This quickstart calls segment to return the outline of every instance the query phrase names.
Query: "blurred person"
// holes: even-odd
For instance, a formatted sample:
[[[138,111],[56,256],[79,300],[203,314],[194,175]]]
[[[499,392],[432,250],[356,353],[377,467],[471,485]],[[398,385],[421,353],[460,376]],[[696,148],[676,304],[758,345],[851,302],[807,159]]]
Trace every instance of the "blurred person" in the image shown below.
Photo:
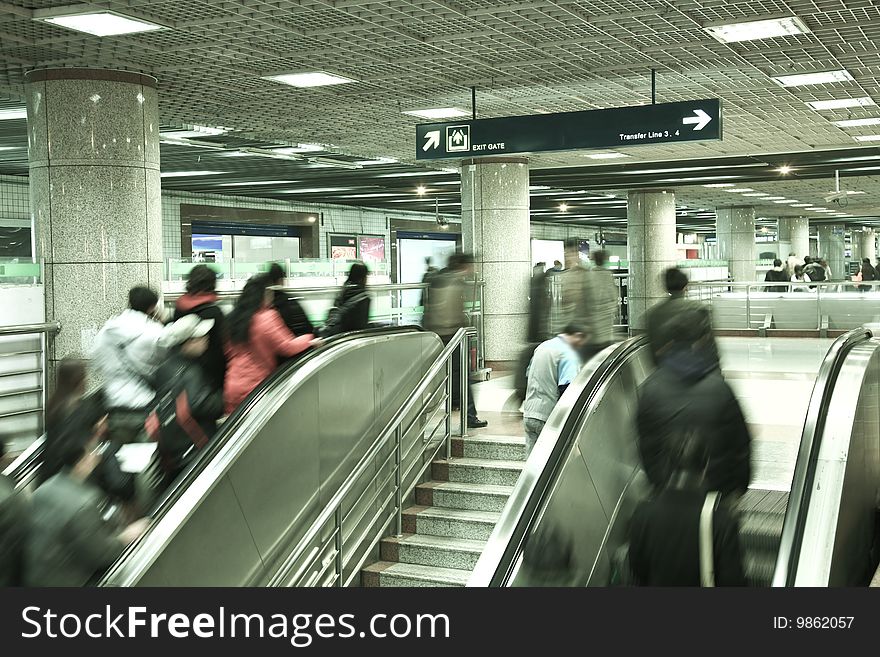
[[[432,279],[439,271],[437,267],[432,264],[432,259],[430,256],[425,258],[426,269],[421,282],[429,287],[421,291],[419,305],[423,307],[423,310],[426,303],[426,290],[430,288],[430,284]]]
[[[530,280],[529,305],[529,319],[527,339],[529,343],[538,343],[546,339],[549,331],[548,325],[549,321],[550,297],[548,275],[544,270],[542,263],[538,263],[533,269],[532,276]]]
[[[562,262],[559,260],[554,260],[553,267],[549,270],[549,274],[554,275],[562,272],[564,268]]]
[[[878,273],[876,269],[872,264],[869,258],[865,256],[862,261],[859,273],[861,282],[878,280]],[[859,291],[867,292],[871,290],[872,286],[864,285],[859,287]]]
[[[91,475],[102,459],[100,441],[100,432],[96,432],[86,443],[76,439],[67,440],[61,449],[63,468],[35,491],[32,498],[31,525],[26,543],[25,564],[25,583],[29,586],[85,586],[91,582],[113,563],[127,545],[137,539],[146,529],[146,519],[136,521],[117,533],[103,519],[100,508],[103,493],[91,481]]]
[[[583,325],[586,332],[586,340],[581,347],[580,354],[584,363],[611,344],[614,338],[614,321],[617,309],[618,293],[612,272],[605,268],[607,254],[603,249],[591,253],[590,257],[594,265],[585,271],[584,295],[588,311]]]
[[[574,323],[589,327],[590,310],[587,288],[588,283],[587,270],[580,257],[578,239],[570,239],[566,241],[565,256],[567,268],[558,274],[558,279],[560,288],[559,299],[559,308],[554,318],[554,326],[550,329],[555,333],[559,333],[568,325]]]
[[[538,262],[533,266],[532,271],[532,277],[546,274],[546,262]]]
[[[166,360],[156,373],[157,391],[157,404],[147,417],[146,426],[148,436],[156,443],[161,467],[165,475],[165,484],[169,485],[191,462],[196,452],[204,447],[216,432],[217,422],[224,410],[223,392],[210,384],[201,364],[201,358],[209,347],[210,334],[214,326],[214,319],[201,320],[193,314],[174,322],[172,339],[175,344]]]
[[[679,454],[672,463],[673,474],[663,489],[637,506],[629,525],[629,565],[637,585],[647,586],[746,586],[739,537],[739,525],[732,501],[706,491],[704,475],[710,461],[704,444],[683,435],[685,442],[671,449]],[[703,564],[704,544],[711,542],[712,564]],[[700,531],[702,517],[710,520],[711,532]],[[708,577],[706,566],[711,566],[712,577]]]
[[[248,280],[228,318],[229,340],[227,347],[228,365],[224,391],[225,410],[230,414],[250,393],[276,369],[279,359],[297,355],[311,346],[318,346],[323,341],[315,339],[313,335],[294,336],[284,324],[277,310],[272,307],[274,292],[269,285],[268,275],[257,275]]]
[[[95,427],[106,415],[103,396],[97,393],[86,396],[87,369],[85,360],[68,357],[58,363],[55,375],[55,388],[47,402],[45,436],[42,462],[37,479],[40,485],[63,469],[64,450],[69,449],[70,442],[87,443],[93,436]],[[135,481],[131,474],[123,472],[115,455],[116,445],[105,450],[101,461],[92,473],[91,480],[109,496],[127,502],[132,502],[135,497]]]
[[[809,256],[805,257],[804,274],[808,277],[811,282],[818,282],[827,280],[827,273],[825,268],[821,265],[820,261]]]
[[[23,562],[26,537],[29,529],[30,513],[28,502],[24,495],[16,493],[14,481],[0,473],[0,588],[22,585],[23,581]],[[5,442],[0,438],[0,462],[5,455]]]
[[[811,279],[806,274],[803,266],[797,265],[791,278],[791,282],[795,283],[798,282],[810,282]],[[808,291],[810,286],[802,285],[792,285],[792,291],[796,292],[801,291]]]
[[[567,387],[576,377],[582,365],[578,352],[586,340],[586,331],[583,327],[573,324],[565,327],[560,334],[540,344],[535,350],[527,371],[527,387],[522,409],[526,441],[526,455],[530,454],[547,420]]]
[[[351,265],[348,276],[321,331],[322,337],[329,337],[344,333],[366,329],[369,325],[369,314],[371,301],[366,288],[368,269],[364,263],[358,261]]]
[[[803,266],[803,261],[797,257],[794,252],[790,252],[786,261],[786,268],[788,276],[791,277],[794,273],[796,266]]]
[[[446,345],[459,329],[470,326],[470,322],[465,312],[465,296],[466,280],[474,276],[474,260],[470,254],[457,253],[450,256],[447,266],[433,278],[423,322],[425,328],[438,334]],[[461,358],[458,352],[453,357],[452,369],[453,381],[453,409],[460,406],[461,376],[468,376],[468,372],[461,373]],[[467,428],[483,428],[489,423],[479,419],[477,415],[472,388],[468,382],[467,417]]]
[[[93,363],[100,375],[108,411],[110,438],[117,443],[125,443],[137,441],[143,437],[143,424],[147,413],[155,398],[155,391],[152,377],[166,355],[165,328],[162,322],[163,313],[160,307],[158,294],[148,287],[136,286],[129,291],[129,307],[120,314],[108,320],[95,338],[93,349]]]
[[[781,260],[777,258],[773,262],[773,267],[766,272],[764,282],[788,282],[789,278],[784,268]],[[788,286],[767,286],[763,289],[768,292],[781,291],[787,290]]]
[[[833,277],[832,271],[826,259],[820,259],[818,264],[823,268],[825,275],[825,280],[830,281],[834,278]]]
[[[268,274],[270,285],[274,292],[272,306],[277,310],[288,329],[295,335],[315,334],[315,329],[301,305],[298,301],[283,291],[282,287],[286,276],[283,268],[277,263],[272,263],[268,269]]]
[[[751,437],[738,401],[721,373],[710,328],[706,322],[707,315],[698,308],[685,308],[668,321],[665,330],[668,342],[661,347],[657,367],[639,388],[637,413],[638,447],[645,473],[656,490],[662,490],[667,486],[676,469],[676,447],[685,444],[685,440],[695,440],[706,453],[705,490],[738,495],[747,489],[751,475]]]
[[[213,320],[207,348],[199,360],[204,376],[211,387],[222,392],[224,385],[227,364],[225,352],[225,315],[219,305],[216,290],[217,273],[210,267],[204,264],[193,267],[189,274],[186,285],[186,293],[177,300],[173,318],[175,322],[186,316],[193,314],[203,320]]]
[[[691,310],[701,315],[700,324],[704,329],[709,337],[717,360],[717,346],[714,339],[711,317],[711,309],[698,301],[685,298],[689,281],[686,274],[681,269],[674,267],[666,270],[664,274],[664,286],[670,298],[660,302],[648,309],[645,317],[646,333],[654,362],[657,363],[662,350],[672,339],[670,324],[677,314],[686,310]]]

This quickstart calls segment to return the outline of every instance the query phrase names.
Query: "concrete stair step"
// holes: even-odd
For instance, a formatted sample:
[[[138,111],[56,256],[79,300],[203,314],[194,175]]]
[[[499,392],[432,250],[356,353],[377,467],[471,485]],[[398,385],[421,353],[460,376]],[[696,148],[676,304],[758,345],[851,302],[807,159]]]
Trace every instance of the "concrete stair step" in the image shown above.
[[[514,461],[525,461],[525,439],[520,437],[481,434],[464,438],[453,438],[452,445],[452,455],[456,457]]]
[[[427,482],[416,487],[416,504],[426,506],[468,510],[501,512],[513,490],[513,486],[507,486],[454,482]]]
[[[465,586],[470,575],[469,571],[456,569],[401,563],[394,563],[381,561],[362,569],[362,586],[367,587],[461,587]]]
[[[446,481],[464,483],[474,483],[510,486],[515,485],[524,466],[525,461],[493,460],[470,458],[465,457],[434,461],[432,465],[432,479],[436,481]]]
[[[415,534],[411,534],[398,537],[388,537],[382,540],[380,547],[380,558],[384,561],[457,569],[469,571],[473,570],[485,546],[486,541]]]
[[[410,534],[425,534],[435,536],[480,540],[484,541],[488,539],[500,517],[500,513],[496,512],[438,508],[434,507],[413,506],[403,511],[403,532]]]

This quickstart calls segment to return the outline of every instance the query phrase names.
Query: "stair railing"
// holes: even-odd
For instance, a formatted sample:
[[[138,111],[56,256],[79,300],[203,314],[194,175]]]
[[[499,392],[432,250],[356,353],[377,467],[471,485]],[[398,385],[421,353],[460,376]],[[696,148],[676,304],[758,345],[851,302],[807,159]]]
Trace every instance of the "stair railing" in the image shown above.
[[[468,369],[468,343],[476,334],[475,328],[462,328],[456,333],[426,372],[417,386],[304,534],[267,582],[267,586],[351,586],[368,560],[376,557],[376,550],[382,538],[392,533],[400,536],[403,531],[403,509],[434,460],[442,453],[448,459],[451,455],[453,428],[453,358],[461,358],[459,410],[462,437],[467,433]]]

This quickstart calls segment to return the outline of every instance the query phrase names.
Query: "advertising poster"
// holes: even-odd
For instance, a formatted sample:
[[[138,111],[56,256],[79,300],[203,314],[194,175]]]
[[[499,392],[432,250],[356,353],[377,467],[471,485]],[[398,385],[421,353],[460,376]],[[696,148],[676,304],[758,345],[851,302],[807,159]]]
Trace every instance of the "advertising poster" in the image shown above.
[[[590,244],[588,240],[582,240],[584,239],[578,241],[579,259],[583,262],[589,262]]]
[[[381,236],[359,236],[359,245],[360,259],[366,262],[381,262],[385,260],[385,239]]]
[[[336,259],[347,260],[357,260],[357,240],[355,235],[329,235],[329,242],[330,258],[336,260]]]

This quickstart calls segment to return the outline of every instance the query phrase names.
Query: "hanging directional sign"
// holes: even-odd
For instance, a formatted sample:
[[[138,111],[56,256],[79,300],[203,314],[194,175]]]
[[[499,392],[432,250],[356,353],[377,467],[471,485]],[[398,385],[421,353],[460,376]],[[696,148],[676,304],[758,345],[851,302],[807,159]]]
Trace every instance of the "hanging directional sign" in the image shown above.
[[[416,127],[417,159],[425,160],[488,155],[604,148],[639,145],[722,139],[721,103],[719,99],[702,100],[585,111],[423,124]]]

